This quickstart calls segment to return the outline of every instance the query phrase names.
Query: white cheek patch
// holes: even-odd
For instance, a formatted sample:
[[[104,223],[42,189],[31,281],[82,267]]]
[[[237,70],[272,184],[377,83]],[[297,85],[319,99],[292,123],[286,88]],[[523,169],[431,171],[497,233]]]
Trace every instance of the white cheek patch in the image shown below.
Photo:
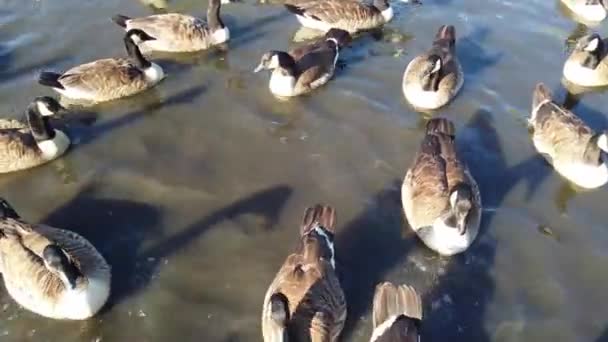
[[[591,52],[596,51],[599,45],[599,38],[595,37],[591,42],[590,41],[584,49],[586,51]]]
[[[269,61],[268,68],[271,69],[275,69],[279,67],[280,66],[278,57],[277,55],[273,55],[271,58],[270,63]]]
[[[458,193],[459,192],[455,191],[450,195],[449,201],[452,208],[455,207],[457,198],[458,197]]]
[[[439,60],[438,59],[435,63],[435,65],[432,71],[432,73],[435,73],[439,71],[441,67],[441,61]]]
[[[50,110],[47,105],[43,102],[39,101],[38,103],[37,101],[37,108],[39,113],[43,116],[53,116],[55,113]]]

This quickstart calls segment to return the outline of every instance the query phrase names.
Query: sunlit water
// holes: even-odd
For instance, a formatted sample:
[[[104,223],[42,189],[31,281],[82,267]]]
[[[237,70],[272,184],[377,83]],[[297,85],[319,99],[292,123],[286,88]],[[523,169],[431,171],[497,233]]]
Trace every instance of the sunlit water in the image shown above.
[[[289,47],[299,25],[281,6],[245,0],[222,9],[233,38],[226,50],[159,60],[169,75],[160,86],[142,95],[81,111],[65,118],[68,133],[77,143],[62,160],[28,171],[0,177],[2,193],[26,219],[73,229],[93,242],[113,267],[113,293],[108,305],[97,317],[85,322],[61,322],[41,318],[20,308],[0,289],[0,341],[259,341],[261,306],[265,290],[289,251],[294,247],[303,208],[318,201],[335,205],[339,218],[337,238],[338,267],[349,305],[348,321],[343,333],[345,341],[368,341],[371,330],[370,305],[375,285],[382,280],[411,283],[424,296],[424,341],[608,341],[608,234],[607,189],[577,194],[534,152],[525,123],[535,82],[546,82],[561,100],[566,93],[559,85],[568,42],[586,32],[553,1],[472,1],[426,0],[420,7],[397,2],[396,19],[385,28],[383,37],[357,39],[342,57],[346,65],[332,82],[312,95],[285,102],[276,101],[267,90],[268,75],[251,73],[264,51]],[[468,253],[449,259],[438,258],[411,235],[400,211],[400,182],[419,145],[426,117],[411,110],[401,95],[401,75],[410,58],[426,49],[440,24],[454,24],[458,35],[457,48],[466,76],[464,89],[452,104],[439,112],[457,123],[459,147],[480,184],[485,210],[481,235]],[[135,0],[8,0],[0,7],[0,109],[4,115],[18,118],[32,97],[52,93],[34,82],[41,69],[60,70],[101,57],[124,55],[121,29],[108,20],[113,14],[144,15],[153,11]],[[607,127],[608,98],[599,92],[584,95],[573,109],[598,130]],[[207,4],[190,1],[169,2],[169,9],[203,15]],[[605,25],[595,28],[605,36],[608,32]]]

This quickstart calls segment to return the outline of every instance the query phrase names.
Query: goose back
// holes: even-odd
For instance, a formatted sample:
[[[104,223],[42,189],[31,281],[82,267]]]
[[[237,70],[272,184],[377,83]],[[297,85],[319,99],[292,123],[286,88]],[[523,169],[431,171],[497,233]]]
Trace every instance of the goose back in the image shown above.
[[[273,330],[269,302],[271,297],[275,294],[281,294],[286,300],[289,320],[286,324],[287,336],[296,341],[314,341],[322,342],[337,341],[346,319],[346,305],[343,292],[335,272],[333,245],[333,238],[335,219],[335,212],[331,207],[323,206],[316,206],[307,210],[300,230],[302,237],[298,247],[295,252],[288,256],[266,293],[262,321],[264,341],[277,341],[271,337],[278,335]],[[309,231],[323,227],[327,236],[310,237]],[[332,241],[331,248],[322,241],[327,238]]]
[[[108,58],[80,65],[70,69],[60,76],[58,80],[65,89],[55,89],[60,93],[72,98],[77,94],[79,98],[96,101],[107,101],[136,94],[155,85],[147,80],[145,72],[129,59],[123,58]]]

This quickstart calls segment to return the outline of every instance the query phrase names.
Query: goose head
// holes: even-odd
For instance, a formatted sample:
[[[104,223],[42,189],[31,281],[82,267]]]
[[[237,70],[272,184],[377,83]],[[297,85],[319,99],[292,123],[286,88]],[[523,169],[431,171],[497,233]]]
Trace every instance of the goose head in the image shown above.
[[[467,219],[471,210],[473,207],[473,192],[470,186],[461,182],[451,190],[449,201],[451,211],[447,220],[449,225],[456,227],[461,235],[466,234]]]
[[[50,140],[54,138],[56,133],[51,124],[49,118],[60,111],[65,110],[54,98],[44,96],[46,97],[37,97],[28,107],[26,115],[29,127],[30,127],[31,133],[37,142],[40,142]]]
[[[148,41],[156,40],[157,39],[153,37],[148,34],[144,31],[140,29],[131,29],[125,34],[126,38],[130,40],[136,44],[139,44],[143,42]]]
[[[142,30],[138,29],[130,29],[125,35],[123,39],[128,56],[134,60],[139,68],[146,69],[150,67],[153,64],[145,58],[143,56],[138,46],[138,45],[143,43],[147,41],[152,41],[157,39],[153,37]]]
[[[63,106],[61,106],[57,100],[51,97],[46,96],[42,96],[34,99],[33,104],[37,112],[42,116],[54,116],[59,113],[66,110]]]
[[[440,79],[443,66],[443,61],[441,57],[437,54],[432,54],[426,59],[422,73],[422,87],[424,91],[438,91]]]
[[[352,42],[352,38],[348,31],[336,28],[331,28],[325,35],[325,39],[328,41],[333,41],[339,48],[343,48]]]
[[[287,53],[282,51],[269,51],[263,55],[259,64],[255,69],[254,72],[258,72],[262,70],[268,70],[283,69],[289,72],[295,72],[295,62],[291,56]]]
[[[580,38],[575,47],[575,51],[582,53],[585,58],[581,62],[583,66],[590,68],[595,69],[601,61],[603,57],[604,51],[604,42],[598,34],[594,33]]]
[[[75,290],[83,277],[82,273],[78,269],[71,259],[70,259],[65,251],[57,245],[53,244],[46,246],[43,252],[43,259],[45,267],[53,274],[57,276],[68,290]]]

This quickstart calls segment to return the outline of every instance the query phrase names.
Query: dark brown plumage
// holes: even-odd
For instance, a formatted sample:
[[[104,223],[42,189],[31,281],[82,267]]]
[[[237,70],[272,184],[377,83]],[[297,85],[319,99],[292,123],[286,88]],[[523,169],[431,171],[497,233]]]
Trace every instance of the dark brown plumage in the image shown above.
[[[335,231],[336,214],[334,209],[328,206],[317,205],[306,210],[300,229],[300,242],[295,252],[289,256],[275,277],[265,296],[262,323],[263,336],[265,341],[282,341],[285,335],[298,341],[336,341],[343,327],[346,317],[346,306],[344,295],[334,269],[333,235]]]

